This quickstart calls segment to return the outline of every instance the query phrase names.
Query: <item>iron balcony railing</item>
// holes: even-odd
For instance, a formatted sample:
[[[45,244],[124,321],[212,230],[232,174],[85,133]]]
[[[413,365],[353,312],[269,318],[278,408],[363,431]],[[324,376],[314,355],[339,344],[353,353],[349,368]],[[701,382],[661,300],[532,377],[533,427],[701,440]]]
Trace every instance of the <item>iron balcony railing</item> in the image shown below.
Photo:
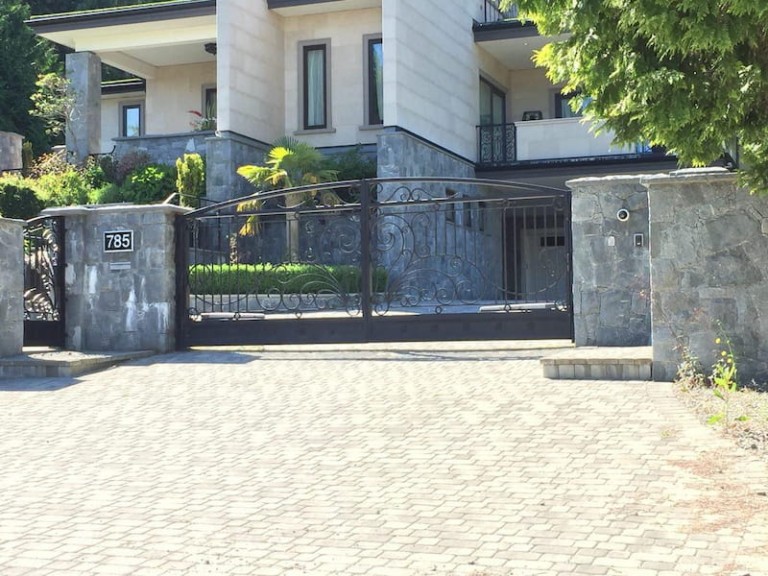
[[[508,9],[501,10],[499,0],[484,0],[483,23],[489,23],[518,18],[518,8],[516,4],[511,5]]]
[[[488,166],[501,166],[513,163],[517,160],[517,141],[516,126],[512,123],[506,124],[494,124],[478,126],[478,141],[479,145],[478,158],[478,164]]]

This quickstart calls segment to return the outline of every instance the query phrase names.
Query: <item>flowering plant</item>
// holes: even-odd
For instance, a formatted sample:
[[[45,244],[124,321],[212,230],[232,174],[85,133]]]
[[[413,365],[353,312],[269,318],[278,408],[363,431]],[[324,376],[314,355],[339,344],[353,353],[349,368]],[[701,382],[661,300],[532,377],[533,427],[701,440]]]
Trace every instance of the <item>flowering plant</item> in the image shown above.
[[[201,131],[216,130],[217,122],[215,116],[204,114],[196,110],[191,110],[187,111],[194,116],[190,122],[190,125],[194,131]]]

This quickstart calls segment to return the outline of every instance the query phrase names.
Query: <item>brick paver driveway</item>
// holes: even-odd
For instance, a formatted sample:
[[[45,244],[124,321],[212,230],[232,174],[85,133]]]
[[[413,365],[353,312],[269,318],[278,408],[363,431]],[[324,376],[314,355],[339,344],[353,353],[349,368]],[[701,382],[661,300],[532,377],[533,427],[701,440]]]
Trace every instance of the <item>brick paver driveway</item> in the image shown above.
[[[76,380],[0,382],[0,575],[96,574],[173,575],[481,574],[502,575],[603,574],[609,575],[768,574],[768,485],[765,467],[747,458],[684,412],[666,384],[601,382],[554,382],[541,379],[535,352],[417,352],[395,351],[311,352],[273,350],[266,352],[195,352],[154,358]]]

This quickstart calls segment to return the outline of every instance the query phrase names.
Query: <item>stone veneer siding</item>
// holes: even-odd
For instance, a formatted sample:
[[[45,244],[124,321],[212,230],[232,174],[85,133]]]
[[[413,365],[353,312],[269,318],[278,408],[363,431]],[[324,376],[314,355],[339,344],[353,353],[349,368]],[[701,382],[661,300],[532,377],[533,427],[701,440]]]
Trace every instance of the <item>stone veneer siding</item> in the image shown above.
[[[475,172],[473,163],[429,143],[407,132],[388,130],[379,135],[377,152],[378,164],[377,174],[379,178],[418,177],[422,176],[437,177],[475,178]]]
[[[768,378],[768,228],[768,198],[752,195],[737,186],[737,176],[722,169],[681,170],[667,175],[644,178],[643,182],[648,187],[650,208],[654,380],[674,380],[682,352],[686,350],[700,360],[705,370],[711,367],[722,347],[715,344],[716,337],[726,337],[732,342],[741,381],[746,383],[753,378],[763,382]]]
[[[444,290],[445,297],[452,304],[459,304],[463,296],[455,292],[459,285],[471,291],[469,299],[476,298],[492,301],[499,298],[502,284],[502,227],[501,216],[498,210],[489,215],[483,232],[475,225],[471,228],[465,227],[463,207],[471,205],[455,204],[455,219],[449,222],[445,212],[428,210],[418,206],[379,209],[377,227],[382,237],[388,237],[392,241],[376,248],[377,265],[386,268],[392,285],[398,285],[403,292],[424,294],[424,287],[433,287],[435,291]],[[406,132],[389,129],[378,136],[378,178],[434,177],[447,178],[475,178],[474,167],[472,163]],[[483,186],[449,183],[394,182],[381,184],[377,190],[379,202],[444,198],[449,188],[458,198],[477,198],[479,202],[490,192],[496,191]],[[484,283],[468,270],[484,270]],[[465,269],[459,272],[455,266],[457,261],[464,263]],[[425,303],[432,302],[428,294]]]
[[[137,206],[116,205],[100,207],[48,209],[44,214],[64,217],[66,229],[65,244],[67,259],[65,274],[65,287],[67,302],[66,325],[66,349],[85,351],[132,351],[147,350],[165,352],[175,350],[175,218],[186,209],[168,205]],[[134,230],[134,250],[129,252],[105,253],[103,243],[103,233],[116,230]]]
[[[206,169],[206,176],[207,198],[212,201],[219,202],[252,194],[255,190],[245,179],[237,174],[237,168],[243,165],[252,164],[263,164],[265,154],[271,149],[269,145],[232,132],[219,132],[216,138],[211,138],[207,141],[208,151]]]
[[[647,190],[640,184],[641,176],[615,176],[602,178],[586,178],[569,181],[567,185],[572,189],[573,287],[574,323],[574,339],[577,346],[648,346],[651,340],[649,234],[649,215]],[[627,222],[618,221],[617,214],[622,207],[631,213]],[[635,234],[642,234],[643,246],[635,246]]]
[[[0,328],[0,357],[16,355],[22,353],[24,328],[23,295],[24,290],[23,247],[23,221],[0,218],[0,268],[3,272],[0,276]]]
[[[176,160],[186,153],[197,153],[206,158],[207,150],[207,143],[214,135],[214,131],[203,131],[159,136],[151,135],[136,137],[114,139],[115,145],[114,156],[120,158],[133,151],[138,151],[147,153],[153,162],[169,165],[175,165]]]

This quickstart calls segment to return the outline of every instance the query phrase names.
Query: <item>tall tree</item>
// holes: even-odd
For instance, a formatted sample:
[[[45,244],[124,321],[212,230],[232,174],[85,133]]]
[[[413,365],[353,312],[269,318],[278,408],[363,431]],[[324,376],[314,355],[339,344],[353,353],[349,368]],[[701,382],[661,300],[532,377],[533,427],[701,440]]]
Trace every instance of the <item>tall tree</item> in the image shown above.
[[[21,133],[39,152],[48,147],[43,120],[29,115],[29,111],[32,106],[30,96],[35,92],[38,75],[57,69],[55,57],[48,43],[36,37],[32,30],[24,24],[24,20],[29,17],[29,7],[20,0],[0,0],[0,130]]]
[[[739,150],[744,181],[755,192],[768,192],[768,2],[763,0],[557,0],[516,0],[523,15],[533,20],[543,35],[568,34],[567,39],[549,44],[536,55],[536,63],[547,67],[550,79],[581,95],[578,105],[583,105],[586,117],[603,120],[606,128],[615,131],[618,142],[631,143],[646,140],[652,144],[666,147],[687,165],[707,165],[727,151]],[[501,0],[506,8],[513,0]]]

